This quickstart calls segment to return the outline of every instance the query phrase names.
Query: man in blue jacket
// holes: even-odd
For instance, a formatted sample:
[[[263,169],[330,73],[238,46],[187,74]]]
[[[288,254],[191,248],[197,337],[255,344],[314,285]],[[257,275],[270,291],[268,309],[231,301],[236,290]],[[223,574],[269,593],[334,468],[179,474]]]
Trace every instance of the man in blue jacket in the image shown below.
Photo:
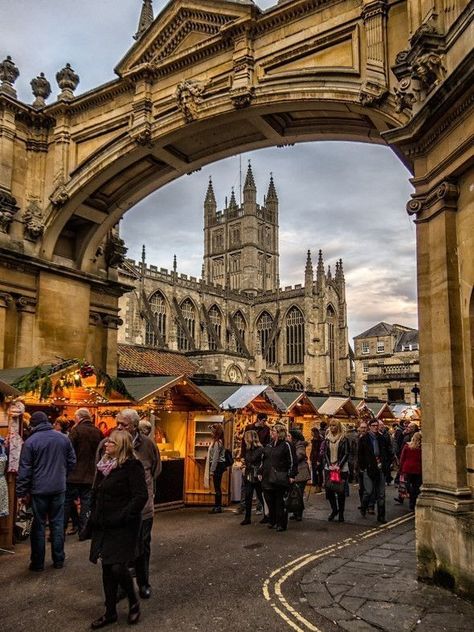
[[[76,461],[74,450],[68,436],[54,430],[45,413],[40,411],[32,414],[30,425],[33,433],[25,442],[22,448],[16,487],[18,500],[31,505],[34,517],[30,539],[31,543],[31,562],[29,568],[33,571],[44,571],[45,547],[45,526],[48,518],[51,535],[53,567],[61,569],[64,565],[64,506],[67,474],[74,468]]]

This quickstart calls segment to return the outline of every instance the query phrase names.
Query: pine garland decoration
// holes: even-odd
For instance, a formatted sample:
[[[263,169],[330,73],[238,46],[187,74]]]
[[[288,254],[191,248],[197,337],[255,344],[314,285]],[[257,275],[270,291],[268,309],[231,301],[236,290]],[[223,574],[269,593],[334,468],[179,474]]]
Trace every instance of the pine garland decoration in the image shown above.
[[[133,401],[134,397],[129,393],[125,385],[122,380],[118,377],[111,376],[105,372],[99,369],[96,369],[96,387],[104,385],[104,395],[109,396],[114,390],[120,394],[124,397]]]
[[[39,392],[39,397],[40,401],[46,400],[51,394],[53,390],[53,387],[51,379],[47,373],[46,374],[40,365],[35,367],[28,373],[22,376],[13,382],[12,386],[23,393],[35,392]]]

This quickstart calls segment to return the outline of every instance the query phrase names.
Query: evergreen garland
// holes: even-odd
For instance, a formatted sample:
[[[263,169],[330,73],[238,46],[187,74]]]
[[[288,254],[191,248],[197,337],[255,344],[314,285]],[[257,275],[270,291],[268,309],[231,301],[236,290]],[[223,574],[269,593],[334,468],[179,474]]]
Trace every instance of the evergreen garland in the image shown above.
[[[22,376],[13,382],[12,386],[23,393],[34,392],[39,392],[39,398],[41,402],[46,399],[52,394],[53,387],[51,379],[47,373],[45,374],[40,364],[35,367],[28,373]]]
[[[120,394],[124,397],[134,402],[134,397],[129,393],[125,385],[122,380],[118,377],[110,376],[105,372],[99,369],[96,369],[96,387],[104,385],[104,395],[109,396],[114,390]]]

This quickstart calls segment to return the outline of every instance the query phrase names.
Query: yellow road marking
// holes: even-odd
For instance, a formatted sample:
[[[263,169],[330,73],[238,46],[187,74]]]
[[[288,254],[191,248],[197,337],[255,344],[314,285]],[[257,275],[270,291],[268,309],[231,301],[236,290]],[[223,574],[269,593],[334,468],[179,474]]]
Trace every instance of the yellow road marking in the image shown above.
[[[281,606],[293,617],[308,630],[312,632],[323,632],[309,621],[289,604],[282,592],[282,585],[296,572],[308,564],[316,560],[331,554],[346,547],[381,533],[386,530],[392,529],[413,519],[414,513],[393,520],[379,527],[372,528],[359,534],[356,538],[350,537],[337,543],[327,546],[314,552],[299,557],[274,570],[265,581],[262,588],[264,598],[269,601],[272,608],[288,625],[299,632],[306,632],[295,623],[295,622],[272,601],[271,590],[271,579],[284,571],[286,571],[275,583],[273,591]]]

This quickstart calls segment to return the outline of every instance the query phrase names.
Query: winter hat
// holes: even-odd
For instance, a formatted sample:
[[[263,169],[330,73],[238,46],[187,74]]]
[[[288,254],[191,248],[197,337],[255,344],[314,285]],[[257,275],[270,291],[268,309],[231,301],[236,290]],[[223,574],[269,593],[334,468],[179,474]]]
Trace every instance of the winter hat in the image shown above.
[[[45,413],[41,411],[36,411],[38,412],[33,413],[31,417],[30,424],[31,427],[35,427],[41,424],[42,423],[50,423],[48,418],[46,414]]]

